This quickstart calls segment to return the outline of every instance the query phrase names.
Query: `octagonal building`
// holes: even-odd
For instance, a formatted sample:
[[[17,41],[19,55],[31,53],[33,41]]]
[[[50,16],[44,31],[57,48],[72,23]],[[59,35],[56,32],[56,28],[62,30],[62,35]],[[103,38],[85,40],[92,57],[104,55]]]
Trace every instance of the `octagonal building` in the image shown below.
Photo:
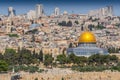
[[[83,56],[88,57],[94,54],[101,54],[105,55],[109,54],[107,49],[97,47],[96,44],[96,38],[93,33],[89,31],[84,31],[86,32],[83,32],[80,36],[78,40],[78,46],[75,48],[69,48],[67,49],[67,53],[68,55],[72,53],[76,55],[77,56]]]

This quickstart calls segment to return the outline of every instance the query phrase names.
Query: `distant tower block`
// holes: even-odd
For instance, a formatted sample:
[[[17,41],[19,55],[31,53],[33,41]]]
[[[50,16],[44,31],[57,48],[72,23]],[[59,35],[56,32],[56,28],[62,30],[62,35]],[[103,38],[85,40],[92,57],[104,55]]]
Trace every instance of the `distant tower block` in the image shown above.
[[[33,19],[36,18],[36,14],[34,10],[30,10],[27,14],[27,18],[29,19]]]
[[[107,6],[108,10],[108,16],[113,16],[113,6]]]
[[[38,18],[42,16],[43,14],[43,5],[41,4],[37,4],[36,7],[36,18]]]
[[[54,14],[55,16],[59,16],[60,14],[60,9],[57,7],[56,6]]]
[[[15,16],[15,9],[14,11],[13,7],[9,7],[8,10],[8,16],[12,18],[13,17]]]

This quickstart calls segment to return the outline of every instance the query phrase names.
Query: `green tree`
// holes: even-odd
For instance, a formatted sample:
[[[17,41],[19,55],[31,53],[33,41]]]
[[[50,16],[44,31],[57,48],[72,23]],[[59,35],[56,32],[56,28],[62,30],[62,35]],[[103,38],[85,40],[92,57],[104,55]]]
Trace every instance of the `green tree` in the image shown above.
[[[61,65],[67,63],[67,58],[65,54],[62,54],[57,56],[57,62],[58,60]]]
[[[88,59],[89,64],[100,66],[98,65],[104,65],[106,63],[109,67],[111,63],[117,64],[119,60],[118,57],[117,57],[114,55],[110,56],[112,55],[104,55],[97,54],[90,56]]]
[[[117,26],[119,28],[120,27],[120,23],[116,23],[115,26]]]
[[[68,21],[66,25],[69,27],[72,27],[72,22],[70,21]]]
[[[75,63],[79,65],[84,66],[87,62],[87,58],[83,56],[77,57],[76,55],[75,59],[74,63]]]
[[[11,65],[13,65],[20,64],[18,65],[27,64],[28,65],[32,63],[34,64],[38,63],[37,56],[38,58],[38,53],[37,55],[34,51],[32,55],[31,51],[23,48],[23,49],[20,50],[19,48],[17,54],[16,51],[12,49],[6,49],[4,55],[3,56],[5,61]]]
[[[24,47],[21,51],[20,49],[20,52],[18,52],[19,57],[18,55],[19,58],[18,59],[20,65],[23,64],[27,64],[28,65],[32,63],[34,64],[38,62],[37,59],[38,58],[33,57],[33,55],[30,50],[24,49]]]
[[[35,78],[35,80],[38,80],[38,78]]]
[[[38,57],[39,61],[43,62],[43,53],[42,49],[41,49],[38,55]]]
[[[89,30],[90,30],[91,32],[94,27],[94,25],[88,25]]]
[[[88,21],[89,20],[93,20],[92,17],[89,17]]]
[[[99,24],[99,25],[96,26],[96,29],[104,29],[105,27],[104,26]]]
[[[18,34],[8,34],[10,38],[11,37],[19,37]]]
[[[77,59],[75,55],[76,54],[70,53],[72,54],[68,55],[68,57],[71,63],[76,63],[76,59]]]
[[[67,22],[66,24],[66,21],[63,21],[59,23],[57,24],[61,26],[66,26]]]
[[[52,66],[52,63],[54,59],[53,58],[51,54],[47,54],[45,55],[44,64],[46,67],[50,65]]]
[[[5,57],[1,54],[3,53],[0,53],[0,60],[3,60],[4,58]]]
[[[73,54],[68,55],[68,57],[71,63],[77,64],[83,66],[85,64],[87,64],[87,60],[88,61],[86,57],[82,56],[78,57],[80,56],[75,56],[75,54],[71,53]]]
[[[110,57],[110,61],[114,63],[118,63],[119,62],[119,58],[117,56],[113,55],[111,56]]]
[[[15,63],[15,60],[16,56],[15,58],[16,52],[14,49],[6,49],[4,55],[4,60],[8,63],[12,65],[16,64]]]
[[[108,52],[111,53],[119,53],[119,48],[111,47],[109,49],[108,47]]]
[[[61,80],[64,80],[63,76]]]
[[[8,69],[8,64],[4,61],[0,60],[0,72],[5,71],[9,70]]]
[[[95,54],[91,56],[88,58],[89,65],[90,64],[95,65],[99,65],[100,64],[101,66],[101,62],[102,63],[100,54]]]
[[[62,26],[66,26],[66,21],[62,21]]]
[[[74,22],[77,24],[79,24],[79,22],[77,21]]]

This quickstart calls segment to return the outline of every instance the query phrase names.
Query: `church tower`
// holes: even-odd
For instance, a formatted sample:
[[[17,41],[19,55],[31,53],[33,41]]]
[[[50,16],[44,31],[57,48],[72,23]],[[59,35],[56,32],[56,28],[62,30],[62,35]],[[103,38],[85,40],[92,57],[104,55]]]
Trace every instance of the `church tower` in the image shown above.
[[[7,33],[11,33],[11,27],[12,29],[11,20],[8,19],[6,25],[6,31]]]

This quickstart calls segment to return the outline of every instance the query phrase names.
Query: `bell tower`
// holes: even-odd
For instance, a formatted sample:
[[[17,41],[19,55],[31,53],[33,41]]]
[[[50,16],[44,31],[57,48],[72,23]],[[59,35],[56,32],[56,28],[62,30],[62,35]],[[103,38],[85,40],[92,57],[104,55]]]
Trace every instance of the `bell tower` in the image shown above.
[[[6,31],[7,33],[11,33],[11,28],[12,28],[11,24],[11,20],[8,19],[6,25]]]

